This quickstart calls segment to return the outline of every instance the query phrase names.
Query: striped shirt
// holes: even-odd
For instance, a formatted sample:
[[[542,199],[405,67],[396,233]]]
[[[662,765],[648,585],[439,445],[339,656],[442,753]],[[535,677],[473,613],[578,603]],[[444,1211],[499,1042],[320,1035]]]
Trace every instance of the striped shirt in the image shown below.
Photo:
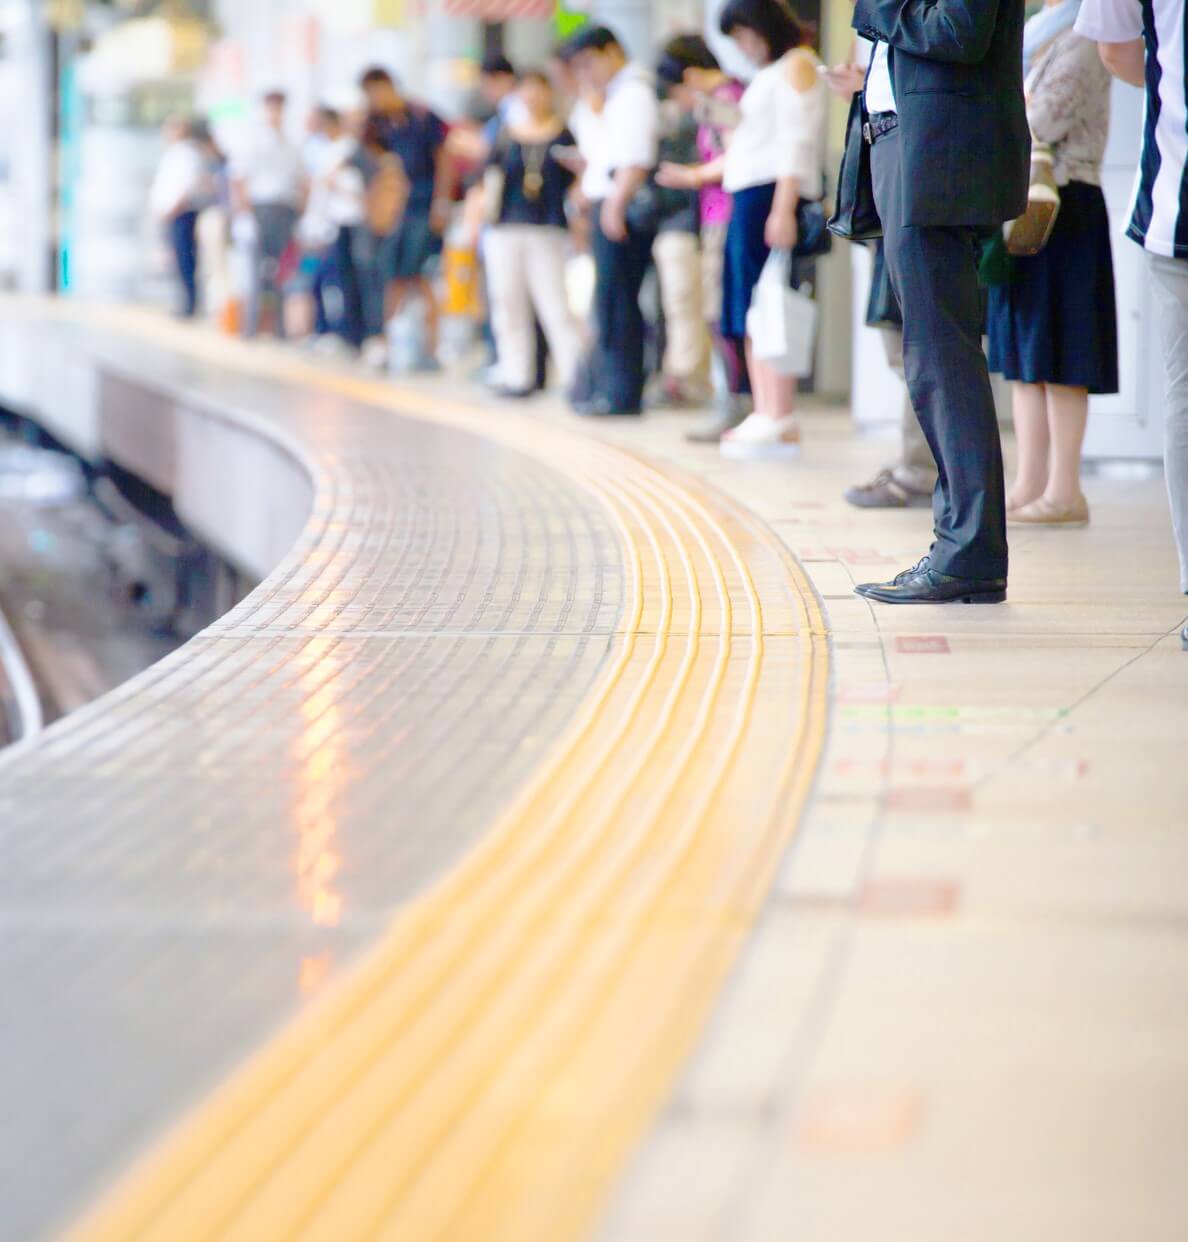
[[[1143,37],[1146,47],[1146,104],[1142,152],[1127,235],[1150,251],[1161,256],[1188,259],[1188,93],[1185,86],[1188,73],[1188,20],[1184,0],[1084,0],[1075,28],[1084,37],[1104,43],[1125,43]]]

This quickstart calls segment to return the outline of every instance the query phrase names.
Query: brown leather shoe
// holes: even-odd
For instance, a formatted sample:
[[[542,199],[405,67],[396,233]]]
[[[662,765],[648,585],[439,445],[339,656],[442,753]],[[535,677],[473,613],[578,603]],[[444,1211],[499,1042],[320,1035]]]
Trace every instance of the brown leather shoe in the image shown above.
[[[869,483],[848,488],[844,494],[846,500],[856,507],[868,509],[911,508],[926,508],[932,505],[932,493],[918,492],[905,487],[896,480],[892,470],[884,469]]]

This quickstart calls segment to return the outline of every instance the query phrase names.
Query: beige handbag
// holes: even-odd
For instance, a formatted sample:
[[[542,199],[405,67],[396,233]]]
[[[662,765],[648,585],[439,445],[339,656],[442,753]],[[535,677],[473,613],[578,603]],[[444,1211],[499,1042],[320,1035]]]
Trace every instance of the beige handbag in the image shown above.
[[[1051,144],[1032,141],[1031,170],[1028,204],[1024,214],[1004,226],[1004,235],[1007,251],[1013,256],[1028,257],[1038,254],[1049,240],[1060,210],[1061,198],[1055,179],[1053,167],[1053,153]]]

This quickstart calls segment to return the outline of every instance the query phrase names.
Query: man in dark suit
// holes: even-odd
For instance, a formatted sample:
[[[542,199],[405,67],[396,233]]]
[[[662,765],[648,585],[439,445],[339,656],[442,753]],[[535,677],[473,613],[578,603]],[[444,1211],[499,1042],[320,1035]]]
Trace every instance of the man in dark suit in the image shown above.
[[[1030,148],[1022,81],[1023,0],[857,0],[853,27],[876,44],[866,88],[875,200],[884,227],[886,263],[903,312],[905,369],[910,396],[940,471],[934,499],[935,541],[927,558],[889,583],[859,586],[860,595],[885,603],[998,603],[1006,598],[1007,550],[1002,454],[988,370],[981,342],[983,316],[976,274],[981,238],[1023,212],[1027,202]]]

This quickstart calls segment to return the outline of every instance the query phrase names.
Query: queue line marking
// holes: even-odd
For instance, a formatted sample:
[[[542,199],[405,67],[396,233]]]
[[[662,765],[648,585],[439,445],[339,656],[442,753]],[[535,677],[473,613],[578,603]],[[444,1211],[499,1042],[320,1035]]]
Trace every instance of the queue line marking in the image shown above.
[[[302,382],[402,414],[461,426],[547,461],[602,498],[624,543],[630,595],[604,674],[568,733],[487,838],[433,889],[398,913],[385,938],[174,1131],[70,1236],[77,1242],[401,1238],[401,1242],[578,1238],[587,1232],[609,1187],[669,1089],[758,913],[809,790],[824,737],[827,655],[821,611],[802,571],[765,527],[698,485],[677,479],[622,451],[524,419],[476,412],[440,398],[399,393],[379,384],[301,367]],[[783,568],[782,591],[765,600],[736,541],[738,530]],[[764,737],[784,760],[758,791],[740,778],[739,756]],[[271,368],[233,348],[215,355],[221,365],[293,379],[290,360]],[[775,631],[797,634],[798,659],[770,652],[763,613],[775,614]],[[765,689],[765,674],[794,675],[799,693],[790,701]],[[364,1131],[372,1141],[349,1166],[332,1158]],[[704,633],[702,593],[716,595],[719,634]],[[689,597],[677,609],[673,572]],[[800,626],[779,617],[792,600]],[[740,604],[750,632],[735,626]]]

